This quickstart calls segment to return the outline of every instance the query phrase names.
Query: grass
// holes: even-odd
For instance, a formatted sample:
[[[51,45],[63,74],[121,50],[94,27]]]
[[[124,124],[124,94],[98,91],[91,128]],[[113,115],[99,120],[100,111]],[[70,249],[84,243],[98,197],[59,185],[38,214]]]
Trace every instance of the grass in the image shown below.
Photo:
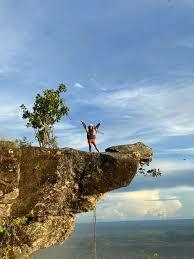
[[[0,139],[0,147],[3,148],[17,148],[18,147],[17,143],[13,140]]]
[[[25,137],[21,138],[23,139],[17,139],[13,140],[7,139],[0,139],[0,147],[3,148],[11,148],[9,149],[13,148],[26,147],[31,147],[32,143],[33,142],[31,142]]]

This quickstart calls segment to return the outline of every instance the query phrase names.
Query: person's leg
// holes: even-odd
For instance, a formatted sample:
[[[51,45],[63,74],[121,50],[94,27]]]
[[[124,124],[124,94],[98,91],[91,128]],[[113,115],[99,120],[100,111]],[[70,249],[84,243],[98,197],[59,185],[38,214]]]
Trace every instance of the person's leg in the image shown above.
[[[94,146],[97,151],[98,153],[99,151],[95,143],[93,143]]]
[[[92,144],[88,143],[89,147],[89,152],[91,152],[91,145]]]

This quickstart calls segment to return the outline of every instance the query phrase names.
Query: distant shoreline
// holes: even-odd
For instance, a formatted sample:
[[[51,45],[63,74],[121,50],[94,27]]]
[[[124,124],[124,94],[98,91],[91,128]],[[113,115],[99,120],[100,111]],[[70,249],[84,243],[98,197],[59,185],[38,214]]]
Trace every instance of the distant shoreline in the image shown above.
[[[146,223],[151,222],[149,223],[154,222],[168,222],[177,221],[175,222],[180,221],[193,221],[194,223],[194,218],[192,219],[193,218],[185,219],[179,219],[175,218],[177,219],[157,219],[149,220],[151,219],[139,220],[131,220],[115,221],[97,221],[97,224],[104,223],[102,224],[107,223],[105,224],[110,223],[130,223],[139,222],[137,223],[143,222],[141,223],[148,222]],[[77,221],[76,224],[90,224],[92,222],[92,218],[91,221],[83,222],[81,222]]]

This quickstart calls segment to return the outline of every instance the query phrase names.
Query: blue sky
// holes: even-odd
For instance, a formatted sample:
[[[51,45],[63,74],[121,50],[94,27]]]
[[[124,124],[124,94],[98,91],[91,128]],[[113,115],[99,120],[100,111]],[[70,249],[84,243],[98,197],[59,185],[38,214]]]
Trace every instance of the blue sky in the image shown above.
[[[194,218],[194,210],[191,205],[194,201],[194,167],[193,163],[194,147],[193,143],[194,131],[193,113],[194,109],[194,29],[194,2],[190,0],[139,0],[131,2],[126,0],[114,1],[53,1],[23,0],[15,2],[8,0],[0,2],[0,86],[1,90],[0,101],[0,137],[5,138],[20,138],[25,135],[34,142],[33,131],[25,127],[25,121],[22,120],[19,105],[23,103],[30,108],[36,94],[50,87],[55,88],[62,82],[68,86],[68,91],[64,96],[66,103],[71,107],[70,119],[64,118],[60,124],[56,126],[55,130],[60,146],[69,146],[87,151],[87,143],[79,119],[94,123],[101,121],[101,130],[105,135],[99,134],[98,139],[98,144],[101,151],[112,145],[131,143],[142,141],[154,149],[153,167],[159,167],[164,175],[159,179],[153,179],[137,176],[130,186],[109,194],[98,204],[98,214],[99,220],[113,220],[165,218]],[[91,215],[90,214],[81,216],[81,220],[87,220]]]

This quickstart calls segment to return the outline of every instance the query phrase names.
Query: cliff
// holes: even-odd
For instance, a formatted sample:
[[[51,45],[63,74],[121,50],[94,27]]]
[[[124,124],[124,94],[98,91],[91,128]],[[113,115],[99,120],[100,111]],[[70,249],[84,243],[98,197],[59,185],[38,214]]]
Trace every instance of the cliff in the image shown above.
[[[105,153],[90,153],[68,148],[53,150],[34,147],[18,148],[13,146],[9,143],[0,146],[0,226],[7,221],[11,222],[18,217],[25,216],[27,220],[21,227],[16,226],[14,236],[10,241],[11,247],[11,258],[27,258],[33,251],[56,244],[64,242],[72,232],[74,228],[74,220],[77,213],[89,211],[94,209],[97,202],[102,198],[103,194],[112,190],[129,185],[136,173],[140,162],[142,161],[147,162],[151,161],[153,151],[141,142],[129,145],[123,145],[107,148]]]

